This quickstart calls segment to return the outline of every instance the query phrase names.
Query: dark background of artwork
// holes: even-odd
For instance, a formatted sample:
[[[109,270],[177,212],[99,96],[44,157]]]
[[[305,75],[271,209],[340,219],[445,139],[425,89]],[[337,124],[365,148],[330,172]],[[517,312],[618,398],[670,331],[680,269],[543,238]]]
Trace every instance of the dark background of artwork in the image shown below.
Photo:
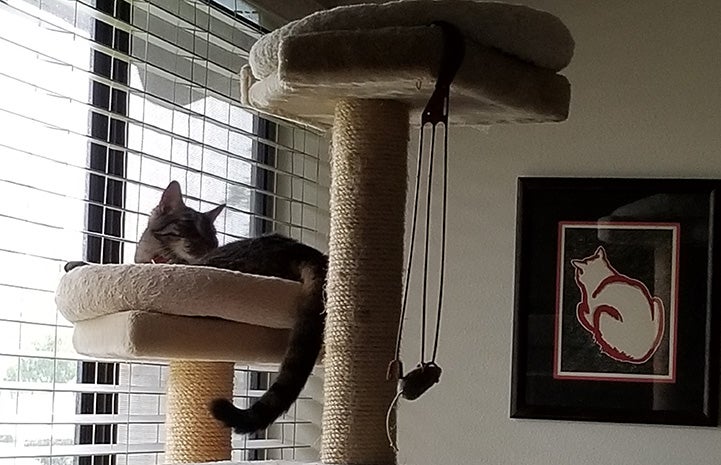
[[[511,416],[521,418],[545,418],[653,423],[711,425],[717,424],[718,396],[718,350],[716,321],[718,292],[710,292],[721,285],[718,274],[712,276],[712,270],[719,266],[719,253],[710,234],[719,227],[713,199],[721,181],[706,180],[564,178],[520,178],[518,188],[518,205],[516,282],[511,410]],[[677,375],[675,383],[663,383],[553,379],[553,366],[558,224],[562,221],[602,221],[680,222],[679,297],[677,336]]]

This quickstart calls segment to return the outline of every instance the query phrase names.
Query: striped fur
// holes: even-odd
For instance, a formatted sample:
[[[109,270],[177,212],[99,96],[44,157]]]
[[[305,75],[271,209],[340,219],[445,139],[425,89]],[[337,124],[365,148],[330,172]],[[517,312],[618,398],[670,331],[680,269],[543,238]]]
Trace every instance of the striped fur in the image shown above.
[[[305,296],[299,309],[298,318],[290,336],[288,347],[276,379],[263,396],[248,409],[244,410],[238,409],[227,399],[218,399],[212,403],[211,410],[213,416],[240,434],[249,433],[265,429],[282,414],[286,412],[298,397],[312,371],[321,349],[324,329],[324,316],[323,287],[325,266],[318,268],[309,264],[304,264],[301,273]]]
[[[312,371],[322,347],[325,319],[324,289],[327,269],[327,257],[319,251],[292,239],[276,234],[236,241],[219,247],[213,222],[224,206],[205,213],[198,212],[184,205],[179,184],[174,181],[166,189],[159,204],[150,215],[148,226],[139,240],[135,262],[157,262],[182,263],[219,268],[298,281],[302,283],[302,293],[296,322],[291,331],[287,349],[277,377],[265,394],[248,409],[237,409],[229,399],[216,399],[209,407],[214,417],[241,434],[252,433],[266,428],[288,409],[299,395]]]

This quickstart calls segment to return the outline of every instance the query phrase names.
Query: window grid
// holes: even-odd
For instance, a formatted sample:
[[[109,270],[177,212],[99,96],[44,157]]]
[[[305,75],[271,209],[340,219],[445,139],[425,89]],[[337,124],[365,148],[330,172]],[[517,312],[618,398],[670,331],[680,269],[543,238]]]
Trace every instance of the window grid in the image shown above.
[[[143,102],[151,100],[157,100],[166,104],[172,104],[172,101],[159,99],[158,96],[147,93],[134,88],[121,85],[116,81],[105,81],[103,76],[93,75],[93,80],[100,78],[101,82],[113,86],[113,91],[123,91],[128,92],[132,95],[137,95],[142,96]],[[124,117],[106,110],[97,109],[103,114],[109,117],[112,116],[127,124],[134,124],[139,125],[146,129],[160,132],[166,135],[172,135],[177,138],[184,139],[184,143],[192,140],[164,130],[145,121]],[[218,125],[227,130],[237,132],[248,138],[257,140],[258,138],[255,134],[215,119],[211,116],[195,111],[191,109],[186,112],[194,118],[200,118]],[[276,141],[265,139],[260,139],[262,143],[273,146],[277,149],[286,150],[292,150],[293,147],[279,145]],[[121,150],[131,153],[141,153],[130,148],[110,144],[109,147],[114,149]],[[71,67],[74,63],[68,63],[46,55],[44,59],[57,61],[61,65]],[[166,72],[151,63],[143,63],[142,66],[167,74]],[[66,98],[71,102],[83,106],[89,107],[90,104],[71,97]],[[280,170],[283,174],[290,174],[311,181],[315,181],[300,173],[292,173]],[[41,89],[47,92],[53,92],[53,90],[39,86],[37,84],[25,82],[25,84],[33,85],[37,89]],[[181,84],[186,85],[191,85],[189,81],[182,81],[183,78],[177,75],[172,75],[173,79],[178,79]],[[108,57],[116,57],[128,59],[132,59],[132,57],[125,55],[112,55],[108,53]],[[262,167],[271,171],[278,171],[277,167],[266,166]],[[69,128],[60,126],[53,126],[59,130],[73,130]],[[229,156],[238,157],[238,155],[233,153],[225,152],[224,154]],[[34,53],[42,53],[37,50],[33,49],[27,49]],[[92,75],[93,74],[89,71],[83,71],[84,74]],[[13,76],[3,75],[12,80]],[[143,155],[147,157],[153,156],[146,153]],[[75,133],[82,137],[82,132]],[[231,93],[233,89],[238,86],[232,86]],[[1,110],[7,112],[6,107]],[[273,193],[267,193],[270,195],[278,195]],[[103,48],[104,53],[109,51]],[[214,91],[208,90],[212,95]],[[53,125],[43,121],[44,124]],[[67,28],[64,32],[70,32]],[[78,72],[77,68],[72,72]],[[231,101],[227,96],[227,102]],[[221,96],[217,93],[216,98]],[[0,41],[5,39],[0,37]],[[153,157],[157,159],[160,157]]]
[[[201,1],[47,0],[10,0],[0,3],[0,54],[11,58],[0,63],[0,124],[17,130],[0,133],[0,195],[15,201],[0,204],[0,259],[17,274],[0,274],[0,302],[14,303],[0,318],[4,340],[0,342],[0,464],[85,465],[142,465],[162,462],[165,363],[109,361],[96,362],[71,350],[72,326],[54,311],[53,295],[63,262],[83,256],[97,262],[131,261],[135,243],[149,212],[170,178],[179,180],[189,195],[188,205],[205,209],[227,200],[231,205],[217,222],[222,241],[276,230],[323,249],[327,246],[328,165],[324,158],[325,142],[317,136],[239,109],[237,70],[258,33]],[[304,394],[290,412],[268,431],[253,438],[234,438],[233,460],[314,458],[318,428],[298,413],[317,403],[311,394]],[[237,366],[235,400],[240,405],[260,396],[274,376],[270,367]],[[174,47],[181,30],[191,35],[191,47]],[[21,23],[37,35],[22,34],[11,25]]]

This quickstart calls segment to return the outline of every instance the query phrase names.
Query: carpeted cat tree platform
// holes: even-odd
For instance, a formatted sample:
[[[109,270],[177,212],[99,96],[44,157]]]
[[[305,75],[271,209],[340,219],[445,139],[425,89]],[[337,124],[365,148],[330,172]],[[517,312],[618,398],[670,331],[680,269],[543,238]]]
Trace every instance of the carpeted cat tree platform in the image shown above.
[[[319,12],[262,37],[251,50],[250,65],[242,70],[242,97],[246,106],[332,133],[329,265],[324,365],[325,375],[321,459],[324,464],[394,464],[397,457],[386,436],[385,414],[396,393],[397,379],[386,380],[387,365],[394,358],[395,338],[401,308],[409,123],[420,123],[420,115],[434,88],[444,52],[444,34],[433,22],[440,19],[456,26],[465,37],[465,57],[450,90],[450,123],[469,126],[564,121],[568,112],[571,85],[558,72],[569,64],[575,45],[566,27],[552,15],[521,6],[456,0],[422,1],[410,0],[379,5],[358,5]],[[230,459],[229,432],[210,421],[197,422],[188,412],[205,406],[174,404],[174,398],[191,399],[217,381],[206,379],[204,369],[219,373],[216,379],[232,379],[232,361],[270,360],[283,354],[278,342],[292,320],[294,282],[252,283],[234,290],[231,281],[209,300],[198,297],[218,280],[239,278],[226,273],[168,265],[123,265],[117,268],[102,266],[75,269],[64,277],[68,297],[57,304],[66,313],[81,300],[98,298],[101,293],[94,286],[97,273],[124,286],[134,273],[149,273],[150,288],[140,290],[153,295],[188,272],[199,283],[177,285],[177,291],[160,296],[154,305],[131,296],[139,291],[132,285],[107,298],[113,303],[111,312],[93,310],[108,307],[108,301],[94,302],[73,316],[76,325],[75,342],[79,352],[100,356],[199,359],[204,362],[174,362],[178,370],[189,363],[196,376],[170,375],[168,403],[168,462],[198,462]],[[155,343],[149,335],[170,322],[186,344],[171,336]],[[208,397],[229,396],[230,383],[222,383]],[[209,436],[219,438],[210,448],[196,442]],[[216,312],[214,298],[232,305]],[[221,334],[234,342],[218,344]]]
[[[133,264],[129,265],[87,265],[73,269],[62,278],[56,291],[56,304],[63,316],[74,325],[73,342],[76,352],[97,357],[125,360],[170,360],[166,402],[166,462],[174,463],[229,460],[231,452],[231,431],[212,418],[208,411],[208,403],[216,398],[232,398],[235,362],[276,363],[282,359],[300,291],[300,283],[204,267],[161,264]]]

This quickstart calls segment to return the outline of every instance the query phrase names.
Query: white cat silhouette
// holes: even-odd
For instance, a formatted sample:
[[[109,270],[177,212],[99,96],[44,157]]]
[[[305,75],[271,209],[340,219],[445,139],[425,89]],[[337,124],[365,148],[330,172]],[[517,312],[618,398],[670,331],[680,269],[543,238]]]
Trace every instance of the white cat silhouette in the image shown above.
[[[609,262],[605,249],[601,245],[593,255],[582,259],[575,259],[570,261],[575,269],[575,281],[583,296],[577,306],[577,318],[581,325],[593,335],[595,341],[609,357],[622,362],[640,364],[649,360],[658,349],[664,330],[664,307],[661,299],[651,295],[645,284],[617,272]]]

